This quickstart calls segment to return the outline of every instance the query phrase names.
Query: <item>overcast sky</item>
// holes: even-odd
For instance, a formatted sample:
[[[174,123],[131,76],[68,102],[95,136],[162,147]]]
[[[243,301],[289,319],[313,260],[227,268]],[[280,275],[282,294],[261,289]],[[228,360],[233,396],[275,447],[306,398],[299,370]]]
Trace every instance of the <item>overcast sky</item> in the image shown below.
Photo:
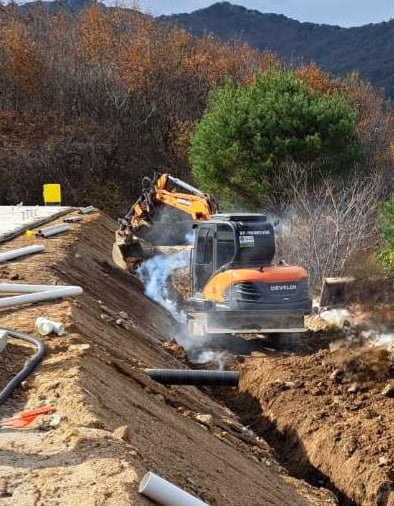
[[[237,0],[230,3],[241,5],[264,12],[273,12],[285,15],[294,19],[319,23],[337,24],[343,26],[354,26],[387,20],[394,17],[394,0]],[[213,4],[216,0],[182,0],[178,1],[164,0],[142,0],[138,2],[142,7],[147,8],[154,14],[166,14],[180,12],[187,12]]]

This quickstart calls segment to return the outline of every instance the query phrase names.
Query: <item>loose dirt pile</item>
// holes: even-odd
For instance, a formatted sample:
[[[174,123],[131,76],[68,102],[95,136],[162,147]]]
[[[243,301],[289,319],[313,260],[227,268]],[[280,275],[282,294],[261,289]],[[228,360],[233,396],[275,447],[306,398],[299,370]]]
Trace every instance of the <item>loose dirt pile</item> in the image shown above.
[[[43,316],[65,323],[67,332],[65,336],[44,338],[49,354],[35,372],[0,409],[0,417],[13,415],[16,411],[50,404],[57,407],[56,414],[28,431],[0,431],[0,504],[5,506],[58,505],[111,505],[150,504],[137,491],[139,481],[147,470],[152,470],[213,505],[276,505],[333,504],[331,497],[323,490],[317,490],[289,477],[276,461],[267,443],[245,428],[233,414],[196,388],[166,388],[149,379],[141,370],[145,367],[184,368],[183,363],[171,355],[171,340],[176,328],[168,313],[144,296],[139,281],[115,269],[109,262],[115,225],[112,220],[98,214],[85,218],[84,223],[74,225],[71,233],[46,240],[47,253],[16,261],[1,268],[0,279],[32,283],[80,284],[84,289],[84,295],[76,299],[47,303],[0,312],[0,325],[33,334],[35,318]],[[26,358],[27,349],[14,342],[0,357],[1,385],[5,383]],[[12,249],[29,244],[26,238],[19,238],[5,245]]]
[[[332,483],[350,499],[362,505],[394,505],[394,385],[392,388],[393,360],[385,348],[354,348],[339,347],[335,352],[321,351],[310,356],[275,357],[256,354],[244,365],[240,389],[260,401],[263,420],[273,443],[288,456],[287,465],[296,476],[303,476],[305,468],[311,465],[330,479]]]

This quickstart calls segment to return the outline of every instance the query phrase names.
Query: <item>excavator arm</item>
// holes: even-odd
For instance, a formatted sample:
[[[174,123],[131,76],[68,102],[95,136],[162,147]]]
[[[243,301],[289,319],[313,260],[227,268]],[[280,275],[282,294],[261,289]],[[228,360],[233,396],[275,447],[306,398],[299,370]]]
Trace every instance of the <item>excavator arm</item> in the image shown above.
[[[216,202],[210,195],[206,194],[189,184],[168,174],[155,173],[152,179],[148,177],[143,178],[141,195],[125,216],[119,220],[119,228],[116,233],[116,240],[113,251],[113,259],[118,266],[126,269],[125,257],[133,256],[133,248],[135,253],[138,248],[131,246],[145,242],[138,235],[144,227],[153,225],[158,209],[164,206],[183,212],[190,217],[192,221],[205,221],[218,211]],[[174,227],[178,226],[175,222]]]

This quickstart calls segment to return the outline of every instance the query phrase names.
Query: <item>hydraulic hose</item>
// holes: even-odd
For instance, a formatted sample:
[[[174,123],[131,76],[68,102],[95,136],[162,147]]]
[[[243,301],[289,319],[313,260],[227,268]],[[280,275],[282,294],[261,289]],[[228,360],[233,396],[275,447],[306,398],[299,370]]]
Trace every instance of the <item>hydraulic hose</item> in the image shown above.
[[[6,386],[0,393],[0,406],[6,402],[6,401],[13,392],[33,371],[43,359],[46,353],[45,345],[39,340],[33,337],[28,334],[22,333],[7,329],[1,329],[6,331],[9,336],[14,338],[23,340],[33,345],[37,348],[36,354],[27,362],[23,368]]]
[[[206,386],[238,386],[240,373],[235,371],[200,370],[193,370],[183,369],[179,370],[167,369],[145,369],[145,373],[154,380],[162,384],[169,385],[183,385]]]

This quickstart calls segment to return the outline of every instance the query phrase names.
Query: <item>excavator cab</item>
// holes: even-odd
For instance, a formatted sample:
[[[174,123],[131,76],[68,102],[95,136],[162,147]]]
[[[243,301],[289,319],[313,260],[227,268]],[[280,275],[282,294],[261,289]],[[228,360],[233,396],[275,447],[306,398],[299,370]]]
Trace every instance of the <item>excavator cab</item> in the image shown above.
[[[215,272],[223,271],[231,265],[237,268],[254,266],[261,267],[271,265],[275,252],[275,243],[273,226],[267,220],[265,216],[259,215],[241,215],[220,215],[212,217],[212,221],[194,225],[196,231],[192,265],[193,293],[201,293]]]
[[[275,252],[275,235],[273,226],[263,214],[214,214],[210,221],[194,224],[195,240],[191,258],[191,296],[189,300],[189,322],[190,332],[195,335],[231,333],[241,334],[290,332],[297,333],[304,330],[304,316],[311,313],[312,303],[308,288],[308,276],[306,270],[301,267],[273,263]]]

